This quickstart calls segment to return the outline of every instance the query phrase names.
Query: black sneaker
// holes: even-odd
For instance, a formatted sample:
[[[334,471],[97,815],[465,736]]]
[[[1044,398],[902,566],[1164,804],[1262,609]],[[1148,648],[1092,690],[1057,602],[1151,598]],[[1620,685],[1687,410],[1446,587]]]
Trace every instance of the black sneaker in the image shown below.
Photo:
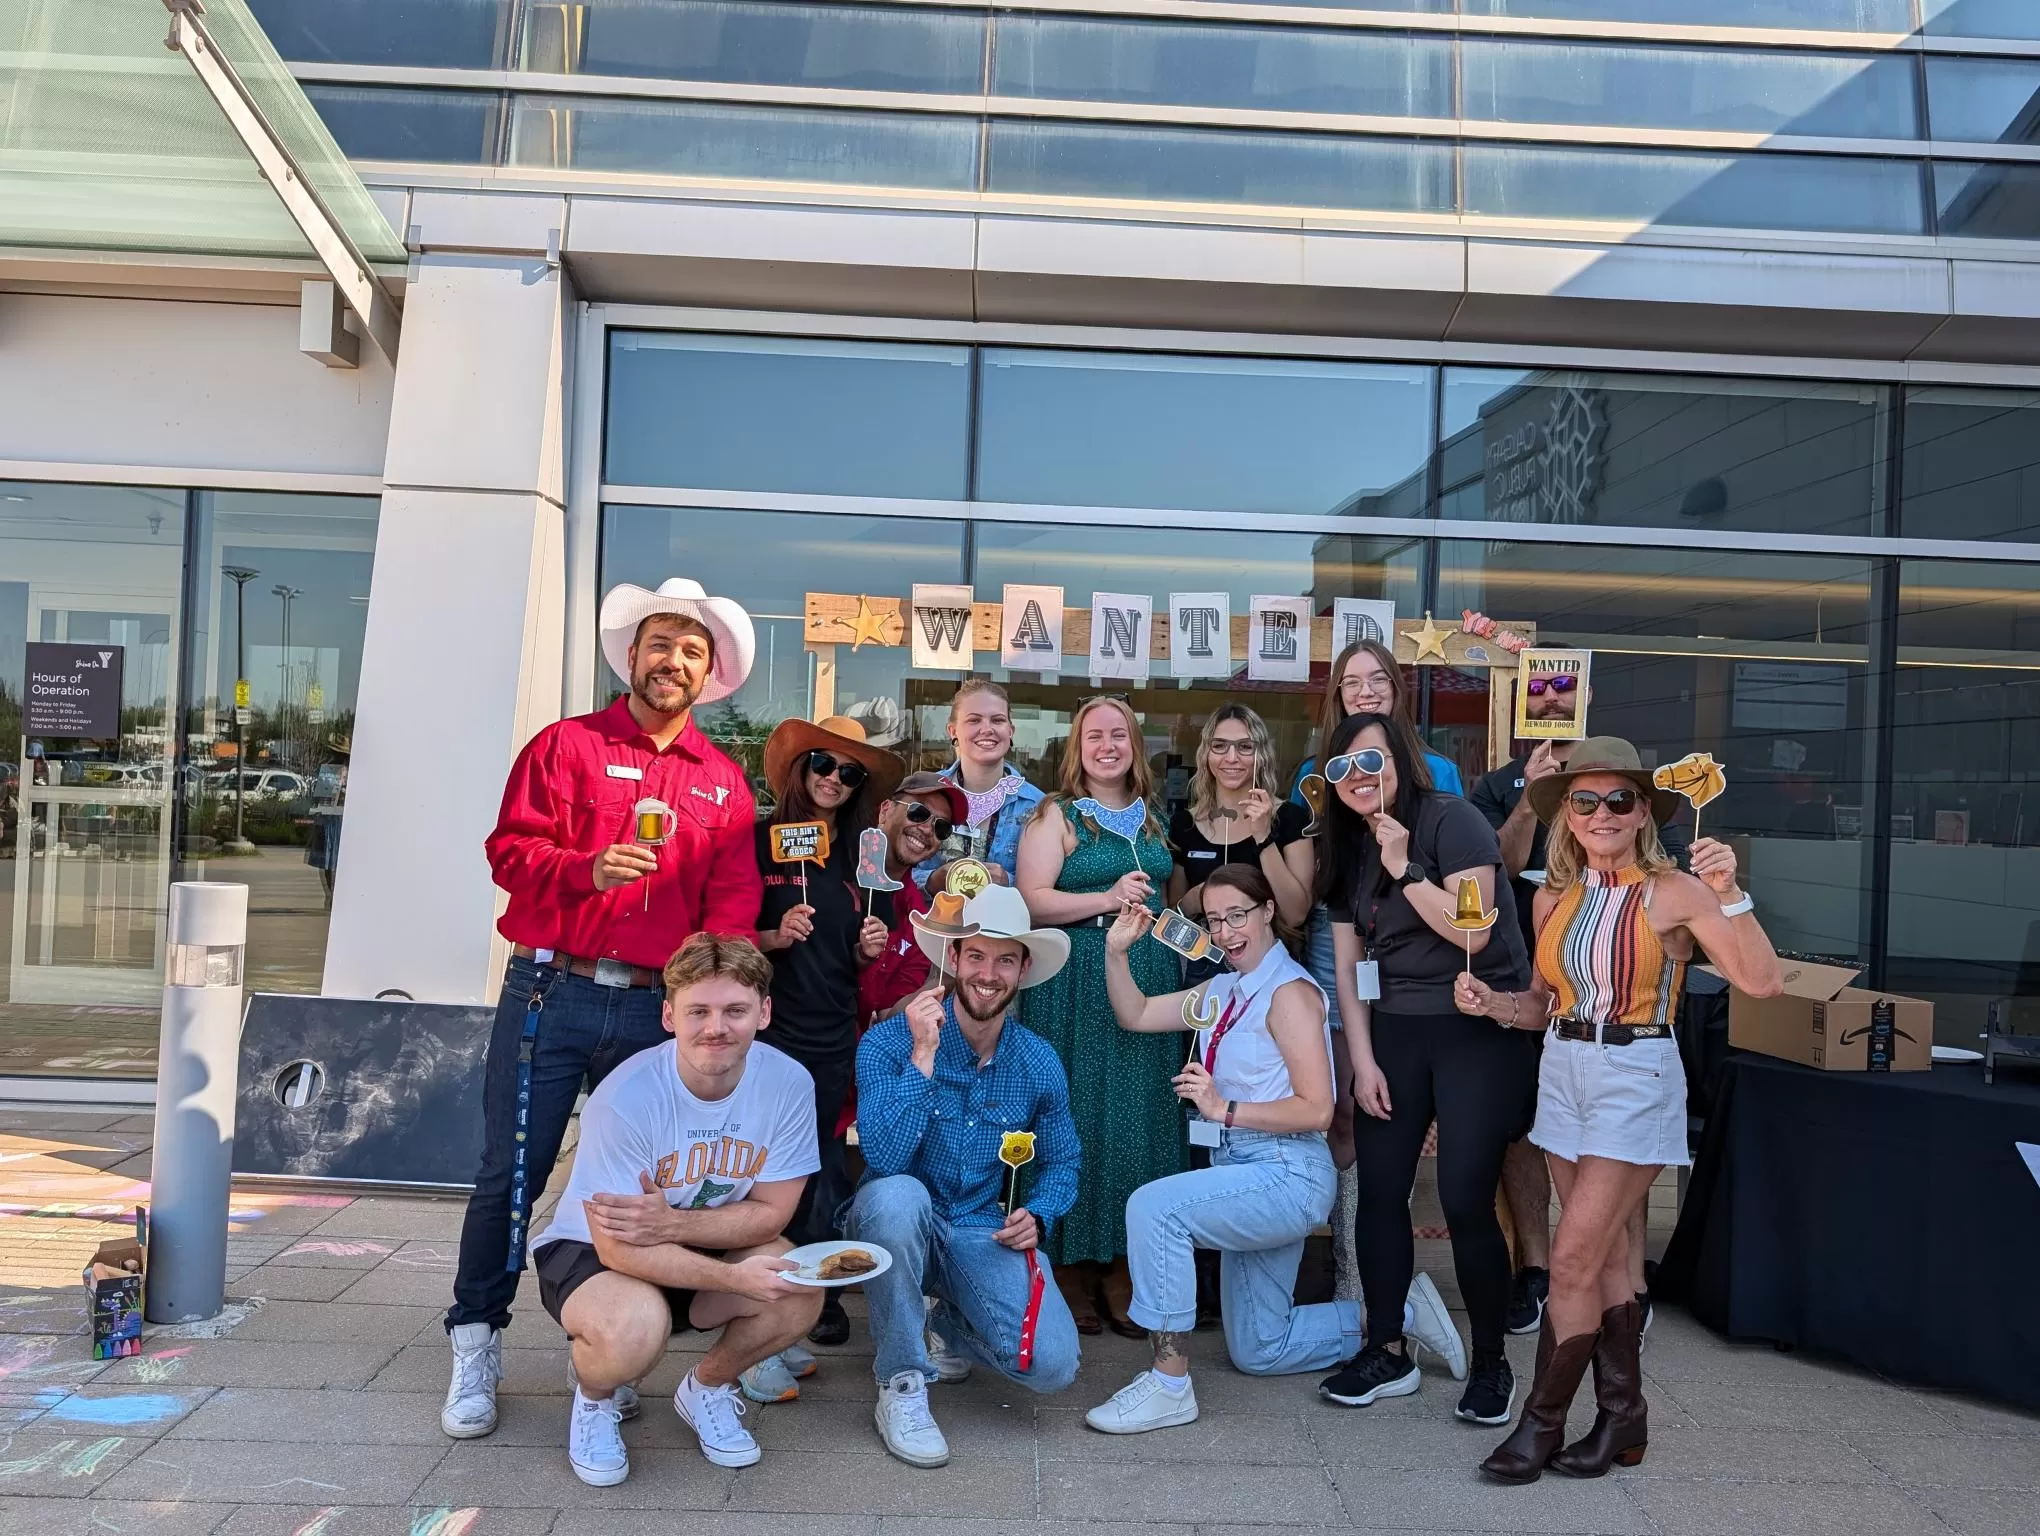
[[[838,1346],[847,1342],[850,1332],[849,1318],[839,1298],[832,1292],[827,1295],[817,1321],[807,1335],[810,1342],[826,1346]]]
[[[1398,1353],[1384,1346],[1368,1345],[1358,1355],[1320,1383],[1319,1394],[1327,1401],[1348,1407],[1362,1407],[1384,1398],[1412,1395],[1419,1390],[1422,1375],[1408,1352]]]
[[[1506,1425],[1511,1421],[1515,1388],[1514,1376],[1505,1354],[1499,1350],[1490,1351],[1475,1349],[1468,1384],[1456,1410],[1457,1416],[1471,1422],[1492,1426]]]
[[[1517,1272],[1513,1282],[1506,1324],[1507,1332],[1512,1335],[1529,1335],[1539,1332],[1549,1290],[1549,1274],[1546,1268],[1527,1266]]]

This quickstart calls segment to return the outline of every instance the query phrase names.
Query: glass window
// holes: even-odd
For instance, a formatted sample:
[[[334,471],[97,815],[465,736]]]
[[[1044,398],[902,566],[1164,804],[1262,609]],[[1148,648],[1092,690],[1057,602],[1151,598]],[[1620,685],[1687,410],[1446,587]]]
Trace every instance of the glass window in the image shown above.
[[[1424,516],[1424,476],[1430,438],[1432,370],[1415,366],[989,348],[984,353],[977,495],[990,501],[1327,514]]]
[[[1466,118],[1514,122],[1590,124],[1908,139],[1918,134],[1913,67],[1905,56],[1556,43],[1468,36],[1461,41]]]
[[[967,495],[970,384],[968,348],[654,332],[617,332],[611,344],[605,478],[612,483],[961,500]]]
[[[307,83],[303,89],[343,151],[353,160],[495,165],[503,98],[496,93],[342,86]]]
[[[2040,392],[1925,387],[1908,390],[1905,409],[1901,530],[1911,537],[2040,541]]]
[[[1453,206],[1453,146],[1444,142],[1196,129],[1116,127],[1054,122],[993,120],[989,131],[987,191],[1132,200],[1377,210],[1450,212]]]
[[[2030,953],[2040,919],[2040,648],[2040,570],[2030,566],[1902,561],[1892,768],[1893,782],[1888,985],[1937,1002],[1936,1033],[1943,1042],[1974,1045],[1991,997],[2030,995],[2037,989]]]
[[[2027,0],[1920,0],[1924,33],[1934,35],[2019,39],[2040,38],[2040,11]]]
[[[2040,61],[2007,59],[1930,56],[1926,59],[1930,119],[1934,139],[1942,141],[2029,143],[2040,141]]]
[[[510,0],[247,0],[248,8],[284,60],[481,69],[499,67],[511,9]]]
[[[1726,769],[1727,791],[1704,811],[1703,834],[1736,839],[1746,878],[1763,903],[1765,928],[1781,951],[1850,960],[1862,953],[1861,909],[1869,862],[1862,818],[1869,799],[1870,736],[1865,708],[1870,565],[1864,561],[1657,548],[1617,548],[1446,540],[1441,547],[1437,608],[1453,615],[1466,608],[1537,623],[1539,641],[1592,649],[1589,730],[1632,740],[1648,767],[1696,750],[1710,752]]]
[[[1461,9],[1469,15],[1657,23],[1678,20],[1709,25],[1904,33],[1912,30],[1911,0],[1711,0],[1703,7],[1680,7],[1682,14],[1668,15],[1665,0],[1462,0]],[[2022,4],[2025,0],[1997,0],[2006,7]],[[1926,4],[1948,4],[1951,0],[1926,0]]]
[[[967,117],[752,107],[665,101],[595,100],[520,95],[515,102],[511,157],[516,165],[600,171],[794,182],[975,190],[979,121]]]
[[[1072,20],[1005,13],[996,22],[993,93],[998,95],[1147,103],[1180,103],[1215,107],[1444,118],[1452,116],[1451,40],[1442,36],[1368,32]]]
[[[1921,233],[1924,228],[1919,162],[1831,156],[1560,148],[1527,145],[1468,143],[1463,148],[1466,212],[1514,218],[1607,220],[1680,226],[1827,230],[1854,233]]]
[[[538,5],[528,11],[521,67],[534,71],[821,87],[976,94],[982,87],[985,18],[980,14],[733,0],[591,0],[578,6]]]
[[[1878,531],[1876,498],[1886,419],[1883,388],[1874,385],[1486,369],[1446,369],[1444,378],[1441,516],[1451,518],[1558,524],[1632,525],[1670,530],[1721,529],[1810,534],[1870,534]]]
[[[193,572],[205,586],[192,597],[193,633],[187,650],[182,878],[243,883],[250,887],[246,976],[251,990],[318,994],[322,986],[331,898],[342,847],[342,825],[379,510],[378,498],[219,491],[198,496]],[[237,709],[237,682],[245,680],[249,704]]]
[[[1933,167],[1940,235],[2031,240],[2040,237],[2040,165],[1936,161]]]

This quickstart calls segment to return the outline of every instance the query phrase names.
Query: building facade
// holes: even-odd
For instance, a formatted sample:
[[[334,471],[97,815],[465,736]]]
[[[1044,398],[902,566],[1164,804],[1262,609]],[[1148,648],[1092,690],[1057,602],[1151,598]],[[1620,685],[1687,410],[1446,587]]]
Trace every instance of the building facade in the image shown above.
[[[1074,616],[1098,594],[1224,593],[1241,621],[1256,598],[1389,600],[1404,620],[1476,609],[1594,652],[1591,722],[1663,758],[1710,750],[1729,770],[1706,830],[1734,838],[1780,947],[1860,966],[1876,983],[1937,1000],[1942,1039],[1967,1044],[1990,1000],[2040,989],[2040,774],[2028,753],[2040,691],[2040,9],[2016,0],[1376,0],[1364,6],[1105,0],[978,7],[743,0],[211,0],[267,37],[246,56],[333,180],[403,318],[395,362],[364,341],[351,368],[308,345],[315,260],[243,186],[197,230],[143,198],[98,221],[54,193],[0,219],[0,1076],[149,1076],[166,891],[173,877],[249,882],[251,984],[268,990],[486,1000],[502,966],[482,845],[511,756],[545,722],[612,697],[593,634],[600,591],[683,573],[746,603],[761,631],[752,683],[709,723],[742,756],[783,716],[847,710],[905,753],[937,761],[954,670],[916,669],[902,633],[831,625],[928,584],[1060,587]],[[1302,681],[1177,677],[1164,659],[1131,692],[1162,784],[1178,795],[1203,716],[1224,696],[1249,697],[1299,761],[1326,667]],[[151,0],[111,34],[82,33],[64,0],[15,0],[22,53],[140,60],[164,92],[187,88]],[[1509,755],[1484,669],[1426,664],[1413,671],[1430,740],[1471,774]],[[119,655],[117,731],[64,737],[29,690],[77,645]],[[974,666],[1012,685],[1022,763],[1051,768],[1088,668],[1007,673],[981,643]],[[23,73],[1,118],[0,173],[52,187],[63,147],[24,131],[62,103]],[[140,132],[121,151],[133,187],[189,175],[207,104],[185,102],[180,135]]]

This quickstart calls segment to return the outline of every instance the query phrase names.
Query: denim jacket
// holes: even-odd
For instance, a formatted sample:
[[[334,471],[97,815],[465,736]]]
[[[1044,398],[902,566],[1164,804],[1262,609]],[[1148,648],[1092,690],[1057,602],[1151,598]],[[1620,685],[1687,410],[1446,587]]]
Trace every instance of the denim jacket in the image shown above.
[[[1011,787],[1008,799],[992,820],[989,843],[983,857],[1003,870],[1010,881],[1016,880],[1017,850],[1022,829],[1044,797],[1044,793],[1023,777],[1009,763],[1004,770],[1004,779]],[[938,850],[914,870],[916,880],[924,886],[930,874],[950,858]],[[957,781],[961,765],[953,763],[939,772],[944,778]]]

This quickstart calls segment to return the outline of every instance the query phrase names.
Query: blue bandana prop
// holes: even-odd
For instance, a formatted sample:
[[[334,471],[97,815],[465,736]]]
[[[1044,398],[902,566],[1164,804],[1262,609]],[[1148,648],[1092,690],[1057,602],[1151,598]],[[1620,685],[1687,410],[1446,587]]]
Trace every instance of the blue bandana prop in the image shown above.
[[[1086,797],[1074,801],[1074,808],[1103,828],[1120,836],[1131,844],[1135,844],[1146,824],[1147,806],[1143,800],[1137,799],[1130,805],[1116,810],[1107,807],[1094,798]]]

